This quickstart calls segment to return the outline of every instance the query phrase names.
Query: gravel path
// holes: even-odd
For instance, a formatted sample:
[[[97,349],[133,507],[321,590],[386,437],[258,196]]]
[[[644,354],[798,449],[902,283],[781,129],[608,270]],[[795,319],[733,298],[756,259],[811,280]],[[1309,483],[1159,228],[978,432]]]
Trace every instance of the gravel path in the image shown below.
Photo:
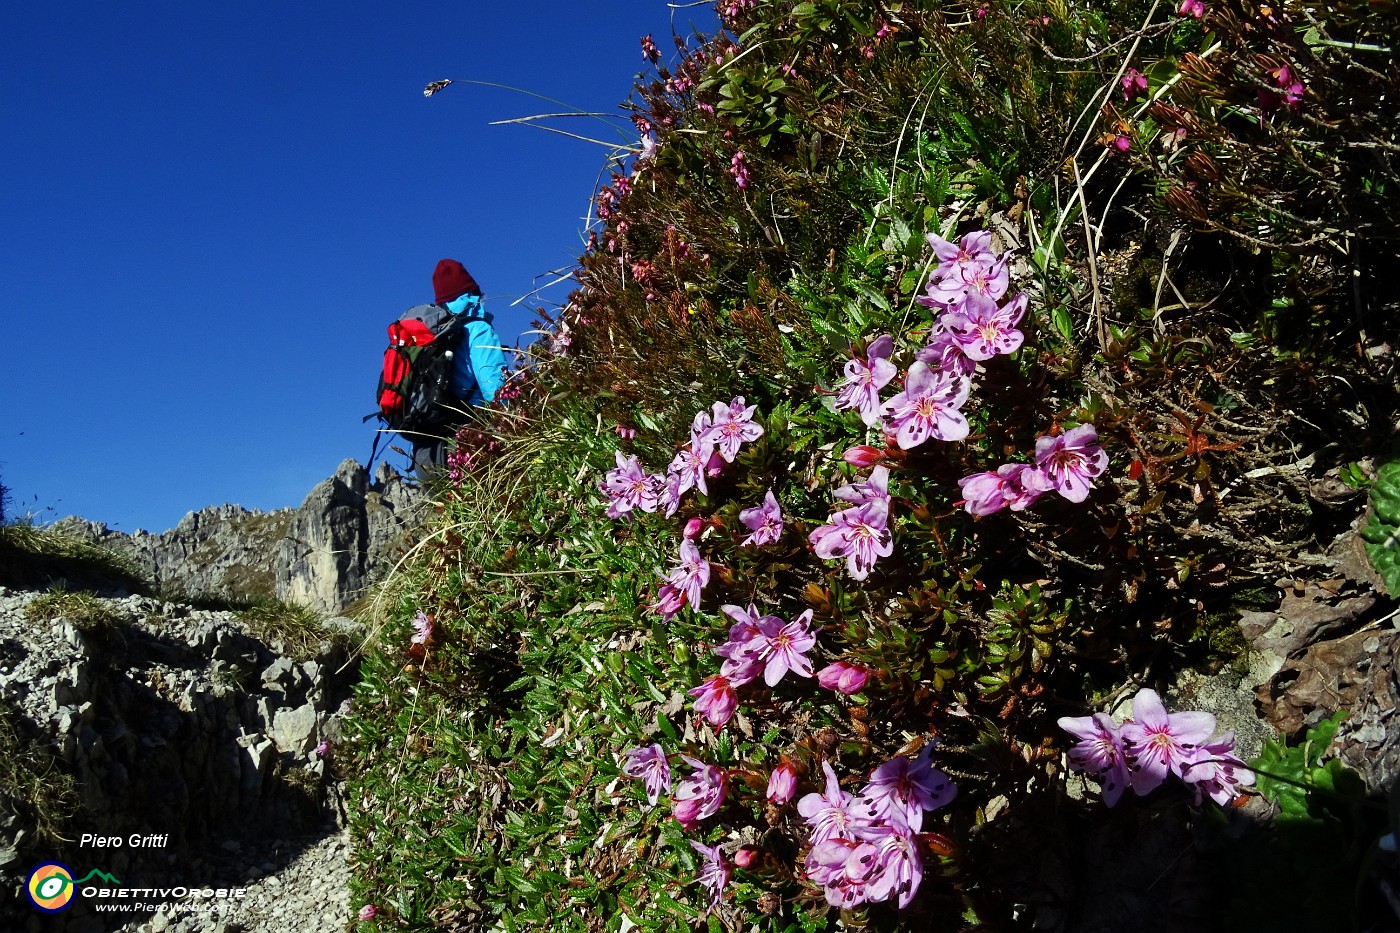
[[[280,842],[273,850],[257,854],[260,861],[247,868],[241,876],[246,883],[246,895],[233,910],[211,916],[189,912],[161,913],[122,928],[123,933],[343,933],[352,919],[349,908],[348,835],[343,831],[332,835]]]

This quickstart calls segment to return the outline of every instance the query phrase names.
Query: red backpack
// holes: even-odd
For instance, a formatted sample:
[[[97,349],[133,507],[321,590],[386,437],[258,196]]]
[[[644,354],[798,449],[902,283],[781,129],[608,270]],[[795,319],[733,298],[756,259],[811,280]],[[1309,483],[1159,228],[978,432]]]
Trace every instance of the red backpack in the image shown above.
[[[410,309],[388,326],[389,344],[384,353],[376,394],[378,409],[363,420],[377,417],[384,425],[384,429],[410,436],[439,436],[454,418],[454,407],[461,403],[452,390],[455,356],[465,330],[463,319],[436,305],[421,305]]]

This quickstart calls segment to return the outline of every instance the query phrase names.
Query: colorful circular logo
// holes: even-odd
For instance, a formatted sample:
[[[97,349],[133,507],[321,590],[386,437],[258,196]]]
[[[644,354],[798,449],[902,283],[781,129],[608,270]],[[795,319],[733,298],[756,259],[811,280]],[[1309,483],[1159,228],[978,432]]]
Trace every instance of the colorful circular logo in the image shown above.
[[[46,862],[33,869],[26,884],[26,892],[33,905],[39,910],[50,913],[55,913],[66,909],[71,905],[75,892],[75,886],[71,868],[58,862]]]

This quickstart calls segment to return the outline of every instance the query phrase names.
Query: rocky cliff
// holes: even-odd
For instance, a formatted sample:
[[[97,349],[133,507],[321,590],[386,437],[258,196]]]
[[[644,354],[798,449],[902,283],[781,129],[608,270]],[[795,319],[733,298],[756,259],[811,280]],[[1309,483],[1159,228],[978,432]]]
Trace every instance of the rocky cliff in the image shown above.
[[[80,534],[131,559],[158,593],[187,600],[243,602],[266,597],[301,604],[323,612],[337,613],[354,601],[393,558],[407,530],[416,522],[425,497],[387,464],[381,464],[372,479],[358,462],[346,459],[332,476],[316,486],[298,508],[261,512],[223,504],[187,514],[175,528],[158,534],[140,531],[128,535],[79,518],[64,518],[56,527]]]
[[[60,521],[58,529],[79,534],[133,563],[150,592],[133,593],[131,583],[83,577],[79,568],[39,572],[0,588],[0,876],[16,883],[0,885],[0,929],[40,933],[165,930],[180,933],[218,929],[292,929],[291,919],[249,921],[258,904],[238,904],[240,923],[217,922],[176,898],[157,907],[101,914],[86,895],[61,915],[45,916],[28,904],[20,883],[32,865],[57,858],[82,870],[101,869],[128,887],[278,887],[277,871],[299,852],[300,839],[337,839],[345,821],[336,748],[357,669],[354,653],[365,632],[339,613],[387,570],[423,511],[426,497],[385,464],[372,477],[349,459],[294,508],[262,513],[227,504],[190,513],[169,532],[124,534],[75,517]],[[296,916],[296,929],[332,931],[346,928],[343,850],[323,860],[340,887],[315,895],[316,917]],[[208,602],[250,603],[269,596],[289,605],[238,612]]]
[[[320,641],[290,655],[282,638],[231,611],[202,609],[139,595],[94,595],[0,587],[0,795],[0,876],[18,881],[37,863],[57,858],[82,869],[100,868],[128,886],[235,887],[272,873],[269,854],[284,840],[333,830],[344,821],[335,752],[355,670],[349,653],[362,635],[347,618],[324,621]],[[80,898],[69,912],[46,918],[29,906],[17,883],[0,886],[0,929],[42,933],[134,931],[153,911],[130,908],[108,917],[93,914],[93,898]],[[206,929],[197,913],[181,929]],[[92,839],[119,840],[95,848]],[[175,902],[170,917],[189,907]]]

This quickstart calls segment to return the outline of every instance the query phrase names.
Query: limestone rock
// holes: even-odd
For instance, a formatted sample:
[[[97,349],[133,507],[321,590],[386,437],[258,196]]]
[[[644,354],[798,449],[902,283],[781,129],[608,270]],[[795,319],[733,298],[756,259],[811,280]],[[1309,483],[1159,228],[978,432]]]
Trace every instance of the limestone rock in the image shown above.
[[[306,605],[321,612],[337,613],[357,599],[374,579],[392,565],[405,534],[415,525],[425,496],[387,464],[380,464],[372,481],[358,461],[346,459],[333,475],[316,486],[298,508],[262,512],[224,504],[189,513],[174,528],[158,535],[139,530],[131,534],[110,530],[106,525],[72,517],[61,520],[56,527],[80,535],[128,557],[155,590],[175,599],[241,601],[270,597]]]

